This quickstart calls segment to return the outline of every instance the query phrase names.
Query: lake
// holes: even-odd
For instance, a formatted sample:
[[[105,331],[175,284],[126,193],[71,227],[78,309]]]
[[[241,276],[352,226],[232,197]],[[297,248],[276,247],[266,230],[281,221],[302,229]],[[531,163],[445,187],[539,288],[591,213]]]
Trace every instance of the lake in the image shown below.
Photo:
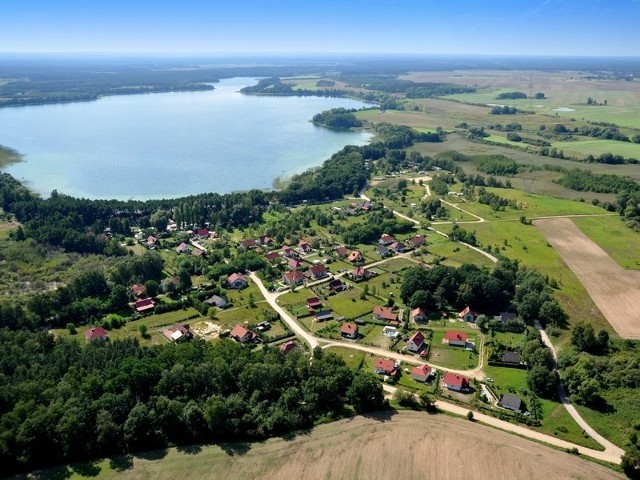
[[[270,189],[276,177],[286,177],[318,165],[344,146],[366,144],[372,136],[366,132],[338,132],[315,126],[309,121],[314,114],[335,107],[358,108],[368,105],[353,99],[309,97],[264,97],[243,95],[238,92],[244,86],[256,83],[255,79],[235,78],[219,81],[213,91],[111,96],[92,102],[0,108],[0,144],[18,150],[25,160],[3,169],[24,182],[32,189],[46,196],[53,190],[79,197],[130,199],[168,198],[207,192],[224,193],[254,188]]]

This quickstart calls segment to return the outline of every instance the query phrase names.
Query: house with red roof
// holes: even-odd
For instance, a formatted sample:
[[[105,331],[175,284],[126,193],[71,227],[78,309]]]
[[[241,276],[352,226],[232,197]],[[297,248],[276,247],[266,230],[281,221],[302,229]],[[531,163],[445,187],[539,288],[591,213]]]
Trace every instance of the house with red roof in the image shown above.
[[[304,281],[304,275],[300,271],[296,270],[292,270],[286,272],[283,276],[283,282],[290,286],[293,285],[301,285]]]
[[[266,235],[263,235],[258,238],[257,243],[262,246],[269,246],[273,244],[273,239]]]
[[[426,241],[425,237],[422,235],[417,235],[407,240],[407,245],[411,248],[417,248],[423,245]]]
[[[315,264],[308,269],[305,275],[312,280],[316,280],[324,278],[328,276],[328,272],[324,264]]]
[[[257,248],[257,242],[253,239],[243,239],[239,244],[239,248],[247,250]]]
[[[411,318],[413,322],[420,323],[424,323],[428,321],[428,318],[425,311],[421,308],[419,307],[412,310],[411,311]]]
[[[97,326],[98,327],[93,327],[85,331],[85,339],[88,341],[103,341],[108,339],[108,333],[103,327]]]
[[[477,315],[476,311],[474,313],[468,305],[467,307],[458,314],[458,318],[463,321],[474,323]]]
[[[448,389],[454,391],[464,391],[468,390],[469,386],[469,379],[463,376],[456,373],[450,372],[446,372],[443,377],[443,386]]]
[[[349,276],[352,280],[356,282],[366,280],[374,276],[373,272],[371,272],[365,267],[360,266],[349,272]]]
[[[410,375],[412,379],[418,382],[424,383],[435,373],[433,369],[426,364],[422,364],[424,365],[414,367],[411,371]]]
[[[389,245],[389,249],[394,252],[397,253],[402,253],[406,251],[406,245],[402,242],[393,242],[393,243]]]
[[[146,246],[150,249],[156,248],[159,244],[159,240],[157,237],[153,236],[149,236],[146,241]]]
[[[334,278],[328,283],[327,287],[333,294],[338,293],[346,289],[347,285],[346,284],[342,282],[340,278]]]
[[[445,331],[444,342],[445,343],[451,346],[460,346],[465,347],[468,339],[468,335],[464,332],[452,331]]]
[[[187,243],[182,242],[175,249],[178,254],[187,253],[191,250],[191,249]]]
[[[295,342],[290,340],[283,343],[279,346],[279,349],[281,353],[286,354],[293,350],[297,346]]]
[[[359,263],[363,261],[363,257],[361,253],[359,251],[355,250],[350,253],[347,259],[350,263]]]
[[[192,338],[193,336],[188,325],[178,323],[162,331],[163,335],[168,341],[173,342],[179,342],[188,340]]]
[[[407,343],[407,349],[412,352],[419,352],[424,345],[425,339],[423,332],[418,331],[411,336]]]
[[[398,315],[392,311],[390,307],[379,306],[375,306],[373,310],[373,319],[385,321],[393,325],[397,325],[401,322],[398,321]]]
[[[155,307],[155,301],[152,299],[148,298],[146,299],[140,299],[136,301],[134,305],[134,309],[139,313],[146,313],[152,311]]]
[[[298,256],[296,252],[290,247],[286,245],[282,247],[282,252],[285,257],[290,258],[297,258]]]
[[[242,325],[241,324],[237,324],[230,333],[230,337],[236,341],[240,343],[247,343],[253,341],[257,336],[255,333],[249,330]]]
[[[305,241],[304,240],[300,240],[298,244],[298,249],[303,253],[310,253],[312,250],[311,246]]]
[[[248,283],[245,277],[241,274],[237,273],[233,273],[228,277],[227,282],[227,288],[232,289],[241,289],[247,287]]]
[[[386,233],[383,233],[379,240],[379,244],[381,245],[388,246],[396,242],[397,241],[393,236]]]
[[[280,257],[279,253],[275,251],[272,251],[265,254],[265,259],[270,262],[280,259]]]
[[[322,302],[316,297],[311,297],[306,300],[307,305],[307,309],[310,311],[314,311],[322,307]]]
[[[358,327],[356,324],[352,323],[346,323],[342,325],[340,330],[342,337],[353,339],[357,339],[358,337]]]
[[[335,251],[338,257],[343,258],[347,257],[348,255],[348,251],[346,247],[347,246],[339,246],[335,248]]]
[[[197,231],[197,235],[199,239],[205,239],[209,238],[210,234],[209,230],[206,228],[199,228]]]
[[[292,258],[288,260],[288,267],[293,270],[295,270],[302,269],[304,266],[304,262],[297,258]]]
[[[386,358],[376,358],[374,365],[374,369],[375,373],[387,375],[391,376],[395,376],[397,372],[397,367],[394,360]]]

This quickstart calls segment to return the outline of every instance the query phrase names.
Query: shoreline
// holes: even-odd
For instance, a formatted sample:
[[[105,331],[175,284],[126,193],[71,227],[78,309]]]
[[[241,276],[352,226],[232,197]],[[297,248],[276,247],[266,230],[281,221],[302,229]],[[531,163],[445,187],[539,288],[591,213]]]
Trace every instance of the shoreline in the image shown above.
[[[16,150],[10,147],[4,145],[0,145],[0,171],[6,167],[13,164],[23,162],[23,155]]]

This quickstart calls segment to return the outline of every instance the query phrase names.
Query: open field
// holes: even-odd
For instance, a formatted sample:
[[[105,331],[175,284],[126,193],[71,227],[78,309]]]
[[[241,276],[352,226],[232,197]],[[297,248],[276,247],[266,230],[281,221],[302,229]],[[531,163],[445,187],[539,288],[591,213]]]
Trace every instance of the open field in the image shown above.
[[[81,474],[97,478],[141,479],[146,478],[162,479],[177,478],[201,479],[222,478],[229,480],[240,479],[324,478],[333,480],[406,478],[461,479],[472,478],[481,480],[554,478],[558,479],[622,479],[622,475],[602,466],[534,442],[476,423],[448,416],[404,411],[395,413],[387,412],[366,417],[360,416],[323,425],[291,437],[273,439],[263,442],[175,448],[142,454],[123,459],[108,460],[71,467],[62,467],[30,478],[87,478]]]
[[[604,250],[619,264],[625,269],[640,270],[640,257],[637,252],[640,252],[640,234],[626,226],[619,216],[608,216],[606,217],[576,217],[572,218],[573,223],[593,241]]]
[[[619,265],[601,248],[587,237],[570,219],[559,218],[534,221],[536,226],[559,253],[563,259],[584,285],[593,300],[620,337],[640,339],[640,317],[637,306],[640,301],[640,272],[626,271]]]
[[[557,142],[552,143],[553,147],[563,151],[565,155],[574,156],[579,158],[583,158],[590,154],[596,157],[601,154],[606,153],[611,153],[621,155],[627,158],[633,158],[640,159],[640,144],[610,140],[595,139],[597,140],[584,140]]]

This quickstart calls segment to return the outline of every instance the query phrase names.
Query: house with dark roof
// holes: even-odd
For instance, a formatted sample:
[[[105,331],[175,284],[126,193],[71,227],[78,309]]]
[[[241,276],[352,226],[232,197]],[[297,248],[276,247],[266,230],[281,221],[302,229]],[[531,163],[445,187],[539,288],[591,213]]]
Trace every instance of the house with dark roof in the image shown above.
[[[443,383],[444,387],[450,390],[458,392],[468,390],[469,386],[469,380],[465,377],[455,373],[451,372],[446,372],[443,377]]]
[[[382,245],[378,245],[377,247],[376,245],[376,251],[382,258],[386,258],[392,255],[393,253],[386,247]]]
[[[500,361],[503,363],[515,365],[520,365],[521,361],[521,356],[519,352],[513,351],[509,351],[511,352],[506,352],[501,356]]]
[[[353,339],[357,339],[358,337],[358,327],[356,324],[352,323],[344,323],[341,327],[340,331],[342,336],[343,337]]]
[[[290,340],[280,344],[279,349],[281,353],[286,354],[293,350],[297,346],[295,342]]]
[[[297,258],[298,256],[298,254],[290,247],[286,245],[282,247],[282,252],[285,257],[290,258]]]
[[[255,333],[249,330],[242,325],[241,324],[237,324],[230,333],[230,337],[236,341],[240,343],[247,343],[253,341],[257,336]]]
[[[261,246],[263,246],[267,247],[272,245],[273,243],[273,239],[266,235],[262,235],[257,239],[257,243]]]
[[[468,339],[468,335],[464,332],[452,331],[445,331],[444,342],[445,343],[451,346],[460,346],[465,347]]]
[[[146,299],[141,299],[136,301],[134,305],[134,309],[139,313],[146,313],[152,311],[155,307],[155,303],[153,299],[148,298]]]
[[[517,316],[517,314],[513,312],[500,312],[500,314],[498,315],[493,317],[495,321],[500,322],[502,323],[511,321],[516,320]]]
[[[394,360],[386,358],[377,358],[374,362],[374,372],[378,374],[382,374],[391,376],[395,376],[397,372],[397,367]]]
[[[108,339],[108,333],[103,327],[97,326],[98,327],[93,327],[85,331],[85,339],[88,341],[103,341]]]
[[[298,244],[298,249],[303,253],[310,253],[312,250],[311,246],[305,241],[304,240],[300,240]]]
[[[339,246],[335,248],[335,251],[338,257],[340,258],[344,258],[348,256],[348,251],[346,247],[347,246]]]
[[[265,254],[265,259],[270,262],[281,259],[279,253],[275,251],[272,251]]]
[[[197,231],[197,237],[200,239],[208,239],[210,235],[210,233],[208,229],[206,228],[199,228]]]
[[[334,278],[328,283],[327,288],[333,293],[338,293],[346,289],[347,285],[342,282],[340,278]]]
[[[476,319],[477,313],[473,312],[469,306],[468,306],[458,314],[458,318],[463,321],[473,323]]]
[[[424,345],[425,339],[423,332],[418,331],[411,336],[407,343],[407,349],[412,352],[419,352]]]
[[[146,288],[144,285],[140,284],[134,284],[131,288],[131,290],[133,294],[136,298],[141,298],[145,296],[146,294]]]
[[[204,303],[211,306],[215,306],[219,308],[223,308],[227,307],[228,303],[227,300],[222,297],[218,295],[214,295],[203,301],[203,303]]]
[[[425,237],[422,235],[417,235],[407,240],[407,245],[411,248],[417,248],[423,245],[426,241]]]
[[[322,307],[322,302],[316,297],[311,297],[306,300],[307,308],[310,311],[314,311]]]
[[[379,244],[384,246],[388,246],[396,242],[396,240],[393,236],[386,233],[383,233],[379,240]]]
[[[433,369],[426,364],[412,368],[410,375],[412,379],[418,382],[424,383],[428,380],[430,376],[432,376],[434,372]]]
[[[255,239],[243,239],[239,244],[239,248],[242,249],[248,250],[257,248],[258,245]]]
[[[373,272],[364,267],[360,266],[349,272],[349,276],[353,281],[357,282],[369,279],[373,276]]]
[[[333,319],[333,312],[330,310],[320,310],[322,311],[317,311],[315,314],[315,321],[321,322]]]
[[[523,413],[526,409],[522,400],[518,397],[513,395],[507,394],[502,394],[498,402],[498,406],[512,411],[518,413]]]
[[[228,277],[227,282],[227,288],[232,289],[241,289],[247,287],[248,283],[245,277],[241,274],[237,273],[233,273]]]
[[[398,315],[392,311],[390,307],[379,306],[375,306],[372,314],[374,319],[388,322],[390,324],[395,325],[399,324]]]
[[[312,280],[316,280],[324,278],[328,276],[328,272],[324,264],[319,264],[312,265],[307,271],[306,276]]]

